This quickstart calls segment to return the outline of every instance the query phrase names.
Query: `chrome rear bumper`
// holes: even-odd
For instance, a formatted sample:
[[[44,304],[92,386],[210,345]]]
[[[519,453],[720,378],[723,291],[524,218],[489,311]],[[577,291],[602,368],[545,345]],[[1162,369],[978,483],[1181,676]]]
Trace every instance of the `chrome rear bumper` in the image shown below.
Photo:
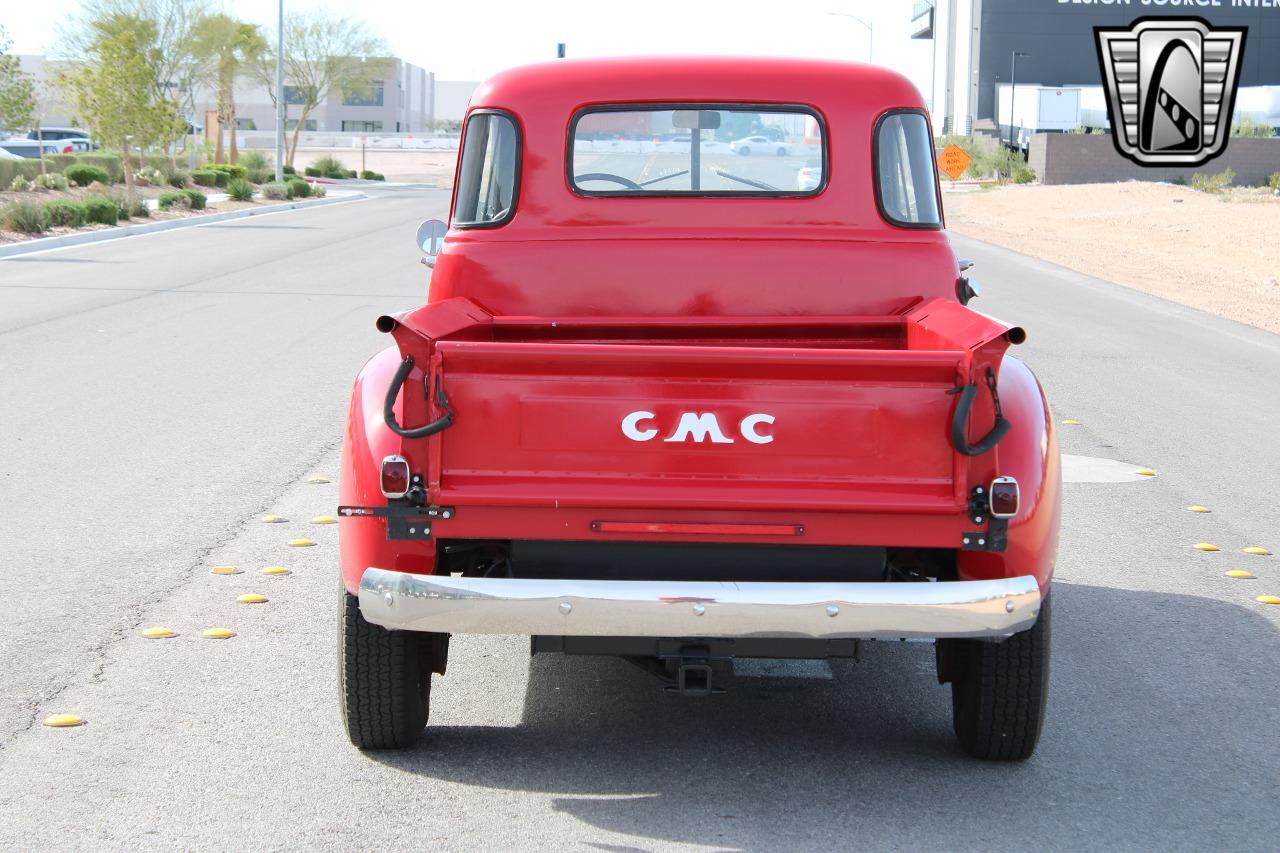
[[[878,638],[1003,637],[1028,628],[1036,621],[1041,599],[1036,580],[1030,576],[993,580],[922,583],[751,583],[470,578],[413,574],[368,568],[360,581],[359,604],[365,620],[392,629],[470,634],[510,634],[572,636],[663,637]]]

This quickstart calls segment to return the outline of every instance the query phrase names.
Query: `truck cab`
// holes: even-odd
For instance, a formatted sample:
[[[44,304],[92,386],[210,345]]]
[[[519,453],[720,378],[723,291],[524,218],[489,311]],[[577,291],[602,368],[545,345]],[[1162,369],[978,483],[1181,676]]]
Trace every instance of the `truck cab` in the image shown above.
[[[341,490],[342,704],[349,736],[361,748],[403,747],[417,742],[427,722],[431,680],[444,674],[452,634],[527,634],[534,653],[623,655],[687,696],[708,695],[735,658],[855,658],[866,641],[910,639],[936,643],[939,683],[950,684],[958,743],[974,757],[1015,761],[1031,756],[1041,729],[1048,673],[1050,586],[1058,539],[1060,484],[1057,444],[1047,402],[1031,371],[1007,353],[1026,333],[969,307],[976,291],[947,240],[928,113],[915,86],[886,68],[828,61],[694,57],[560,61],[505,71],[478,87],[465,119],[449,222],[425,222],[419,240],[433,269],[426,304],[376,321],[394,342],[365,365],[355,383],[344,446]],[[770,139],[768,156],[741,151],[742,139]]]

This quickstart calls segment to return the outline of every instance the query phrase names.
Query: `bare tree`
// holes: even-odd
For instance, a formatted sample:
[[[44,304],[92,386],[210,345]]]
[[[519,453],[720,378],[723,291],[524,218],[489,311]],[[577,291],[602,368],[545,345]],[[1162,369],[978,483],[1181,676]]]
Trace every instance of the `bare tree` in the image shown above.
[[[372,83],[390,73],[394,62],[387,58],[388,48],[383,40],[368,30],[362,21],[345,19],[321,9],[287,16],[285,26],[285,62],[286,93],[274,92],[274,52],[265,52],[254,70],[255,80],[266,85],[274,103],[284,95],[287,104],[295,104],[301,107],[287,150],[286,163],[292,165],[298,143],[299,132],[314,110],[331,95],[356,94],[369,91]]]

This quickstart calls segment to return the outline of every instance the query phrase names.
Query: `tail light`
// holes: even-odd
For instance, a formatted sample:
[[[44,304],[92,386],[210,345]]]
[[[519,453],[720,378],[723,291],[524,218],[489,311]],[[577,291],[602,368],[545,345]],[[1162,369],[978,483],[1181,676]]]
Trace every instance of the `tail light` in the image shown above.
[[[1017,481],[1013,477],[1003,476],[995,479],[991,482],[989,493],[990,513],[993,518],[1006,519],[1014,517],[1018,512],[1020,505],[1020,490]]]
[[[69,154],[73,152],[74,148],[72,145],[66,145],[61,152],[64,154]]]
[[[394,499],[403,498],[409,490],[411,481],[410,469],[407,461],[404,457],[397,455],[389,455],[383,459],[381,465],[380,480],[381,490],[385,497]]]

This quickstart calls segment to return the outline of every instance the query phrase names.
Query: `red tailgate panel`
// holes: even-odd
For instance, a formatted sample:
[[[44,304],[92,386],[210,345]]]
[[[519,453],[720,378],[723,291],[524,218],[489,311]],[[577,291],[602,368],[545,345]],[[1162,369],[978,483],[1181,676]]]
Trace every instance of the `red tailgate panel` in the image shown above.
[[[506,342],[438,342],[438,368],[457,420],[439,436],[439,503],[462,505],[636,507],[698,509],[786,509],[954,512],[963,502],[955,486],[960,465],[946,437],[963,355],[953,352]],[[632,413],[651,413],[635,419],[632,439],[623,430],[624,419]],[[772,417],[747,426],[742,421],[751,415]]]

